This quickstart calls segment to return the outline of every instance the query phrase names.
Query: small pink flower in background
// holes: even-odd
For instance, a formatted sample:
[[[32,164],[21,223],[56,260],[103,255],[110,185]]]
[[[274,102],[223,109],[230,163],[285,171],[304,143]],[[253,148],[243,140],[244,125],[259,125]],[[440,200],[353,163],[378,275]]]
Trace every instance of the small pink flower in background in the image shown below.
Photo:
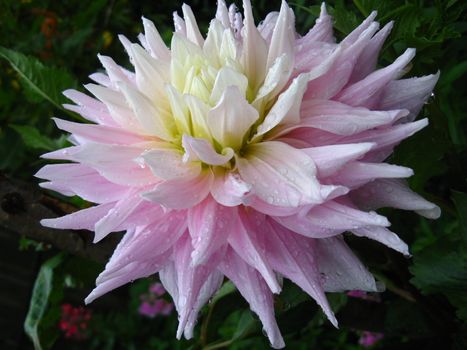
[[[140,299],[142,301],[138,309],[139,314],[150,318],[154,318],[158,315],[162,315],[166,316],[170,315],[173,310],[173,304],[163,299],[158,298],[162,296],[167,292],[160,283],[153,283],[149,289],[149,293],[141,295]]]
[[[78,307],[74,307],[70,304],[63,304],[61,307],[61,319],[59,323],[59,328],[63,333],[65,337],[70,339],[77,340],[85,340],[88,336],[87,329],[88,331],[88,324],[92,317],[92,311],[82,306]]]
[[[134,68],[134,73],[116,64],[112,58],[98,55],[106,71],[89,76],[97,83],[84,86],[95,98],[74,90],[63,93],[77,104],[65,106],[92,122],[84,124],[55,119],[59,128],[71,133],[72,147],[46,154],[43,158],[67,160],[72,162],[44,166],[35,176],[48,180],[40,186],[69,195],[77,195],[98,205],[60,218],[42,220],[43,225],[59,229],[87,229],[95,232],[96,243],[112,232],[127,231],[104,270],[96,280],[96,287],[86,299],[87,303],[128,282],[159,273],[160,280],[173,299],[180,319],[176,337],[192,338],[199,311],[221,286],[225,276],[231,280],[262,322],[272,347],[281,348],[285,345],[274,316],[274,294],[280,294],[282,277],[290,279],[317,301],[332,324],[338,325],[324,293],[350,290],[379,291],[375,279],[344,242],[343,232],[376,240],[406,255],[409,247],[389,227],[388,219],[374,211],[382,207],[412,210],[428,218],[438,218],[440,209],[410,190],[404,179],[413,175],[412,169],[385,162],[399,143],[426,126],[428,120],[414,120],[438,80],[438,74],[402,79],[416,51],[409,48],[389,66],[377,70],[378,54],[393,25],[389,23],[380,29],[375,12],[338,44],[334,38],[331,19],[324,4],[314,27],[303,37],[296,33],[294,13],[284,0],[279,12],[272,12],[256,27],[250,0],[243,0],[243,13],[219,0],[216,14],[205,37],[201,34],[191,7],[182,5],[183,18],[174,14],[175,31],[169,48],[165,45],[153,23],[143,18],[144,33],[138,36],[141,45],[119,36]],[[161,313],[162,306],[142,303],[145,314]]]
[[[370,347],[374,345],[384,338],[384,334],[375,332],[365,331],[361,334],[359,341],[359,344],[366,348]]]
[[[347,294],[350,297],[366,300],[376,302],[380,302],[381,300],[381,298],[379,294],[374,294],[376,293],[370,294],[364,291],[358,290],[354,290],[347,292]]]
[[[347,292],[347,295],[351,297],[356,298],[365,299],[367,295],[367,293],[363,291],[357,290],[354,290]]]

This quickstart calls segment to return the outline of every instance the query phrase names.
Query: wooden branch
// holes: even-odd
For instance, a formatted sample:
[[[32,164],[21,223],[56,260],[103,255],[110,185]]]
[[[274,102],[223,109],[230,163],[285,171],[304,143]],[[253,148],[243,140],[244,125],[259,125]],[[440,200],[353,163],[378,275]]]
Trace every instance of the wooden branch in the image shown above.
[[[60,201],[41,192],[36,184],[27,183],[16,180],[9,179],[0,175],[0,229],[9,232],[13,234],[22,235],[35,240],[48,243],[63,251],[99,262],[106,262],[109,258],[122,236],[123,235],[118,233],[109,235],[107,238],[97,244],[92,243],[93,232],[81,230],[76,231],[64,230],[57,230],[41,226],[39,221],[44,218],[50,218],[64,215],[77,210],[75,207]]]

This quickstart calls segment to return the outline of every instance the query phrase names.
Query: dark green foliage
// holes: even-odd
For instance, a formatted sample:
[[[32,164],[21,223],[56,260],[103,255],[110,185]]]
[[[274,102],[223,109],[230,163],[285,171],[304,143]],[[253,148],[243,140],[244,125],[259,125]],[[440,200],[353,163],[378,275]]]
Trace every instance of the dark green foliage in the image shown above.
[[[444,212],[442,218],[433,222],[407,212],[384,210],[393,224],[392,228],[410,245],[413,258],[407,259],[370,240],[349,237],[348,241],[388,290],[381,294],[381,302],[358,301],[341,294],[330,294],[329,298],[341,324],[339,331],[333,328],[313,301],[298,288],[285,281],[283,293],[276,298],[276,314],[289,349],[359,349],[358,340],[361,330],[383,331],[385,338],[377,347],[388,349],[467,349],[467,136],[467,38],[467,2],[460,0],[329,0],[326,6],[335,19],[335,36],[340,39],[350,32],[375,8],[382,26],[393,19],[395,26],[382,51],[380,65],[388,65],[409,46],[418,50],[407,76],[416,76],[442,72],[434,94],[419,116],[429,118],[430,126],[399,146],[389,162],[412,167],[416,174],[409,180],[412,188],[440,206]],[[43,164],[39,154],[65,146],[65,137],[54,127],[51,116],[72,120],[80,117],[63,109],[61,105],[67,102],[60,91],[89,82],[88,75],[100,69],[96,54],[110,55],[123,66],[129,66],[128,59],[118,42],[116,34],[123,33],[133,41],[142,29],[140,18],[143,14],[156,23],[164,39],[168,42],[172,34],[171,12],[180,9],[181,1],[88,0],[84,1],[20,0],[0,0],[0,172],[33,182],[32,174]],[[101,267],[85,260],[60,255],[44,263],[38,274],[25,327],[27,334],[45,349],[240,349],[268,349],[268,344],[261,331],[261,325],[231,283],[227,283],[203,310],[192,341],[175,341],[176,317],[148,319],[137,315],[139,295],[147,289],[149,281],[140,281],[111,293],[93,304],[92,338],[84,343],[74,343],[58,337],[59,303],[73,301],[77,306],[90,290]],[[296,0],[290,2],[296,13],[298,31],[303,34],[314,22],[320,7],[319,1]],[[215,0],[189,0],[204,32],[215,10]],[[280,1],[253,1],[257,20],[280,6]],[[87,204],[74,198],[70,202],[81,207]]]

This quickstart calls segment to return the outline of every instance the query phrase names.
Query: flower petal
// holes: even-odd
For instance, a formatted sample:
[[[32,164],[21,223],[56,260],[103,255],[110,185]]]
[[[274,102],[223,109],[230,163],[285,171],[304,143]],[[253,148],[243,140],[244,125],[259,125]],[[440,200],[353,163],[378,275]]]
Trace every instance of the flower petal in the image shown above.
[[[206,164],[211,165],[223,165],[229,162],[232,157],[233,157],[234,153],[232,149],[228,147],[223,149],[222,154],[217,153],[212,144],[206,140],[202,138],[195,138],[187,135],[183,135],[182,139],[182,143],[185,153],[183,157],[183,161],[186,162],[201,161]]]
[[[361,207],[367,209],[377,209],[383,207],[392,207],[407,210],[413,210],[425,217],[432,219],[436,219],[440,216],[441,212],[440,208],[436,205],[426,200],[411,190],[404,181],[393,179],[379,179],[367,184],[351,194],[352,199]]]
[[[127,144],[127,145],[146,141],[144,137],[135,133],[129,132],[122,128],[118,128],[110,126],[80,123],[76,123],[61,119],[56,118],[52,118],[55,122],[58,128],[71,133],[82,143],[82,141],[91,141],[99,143],[118,144]]]
[[[204,170],[199,176],[168,180],[160,183],[151,190],[142,194],[143,198],[153,202],[159,203],[165,207],[175,209],[182,209],[189,208],[201,202],[209,193],[213,180],[213,173],[209,170]]]
[[[181,151],[173,148],[160,148],[158,149],[153,149],[146,151],[141,155],[142,161],[149,166],[153,174],[157,177],[164,180],[169,180],[179,178],[195,176],[201,172],[201,164],[194,162],[187,163],[183,161],[183,155]]]
[[[412,169],[405,167],[384,163],[375,163],[353,162],[341,168],[340,172],[333,177],[333,183],[340,184],[350,188],[358,187],[379,178],[406,178],[412,176],[414,173]]]
[[[165,61],[169,61],[171,57],[170,55],[170,51],[165,44],[153,22],[149,20],[144,17],[142,17],[146,41],[151,52],[155,57]]]
[[[265,331],[273,348],[283,348],[285,345],[274,316],[274,307],[272,294],[264,280],[256,270],[246,263],[230,248],[225,255],[222,263],[219,267],[222,272],[233,282],[241,294],[248,302],[251,308],[259,317],[263,325]]]
[[[245,181],[251,185],[256,195],[268,203],[283,206],[290,206],[295,207],[301,204],[308,203],[315,203],[321,201],[320,186],[316,178],[316,168],[311,159],[302,151],[277,141],[270,141],[251,145],[246,149],[245,156],[236,158],[239,172],[243,179]]]
[[[266,258],[265,252],[266,253],[264,237],[261,236],[256,232],[255,227],[251,222],[253,214],[248,213],[244,210],[240,210],[236,217],[236,223],[232,229],[228,238],[228,241],[233,250],[248,264],[257,270],[264,279],[272,292],[278,294],[281,290],[276,277]],[[263,215],[258,213],[256,215],[261,217]]]
[[[257,111],[248,103],[237,87],[230,86],[225,89],[219,102],[214,108],[209,111],[208,116],[208,122],[210,130],[215,140],[220,143],[223,147],[230,147],[234,149],[239,149],[243,143],[248,130],[257,120],[259,116]]]
[[[358,143],[354,144],[332,145],[302,149],[314,162],[317,168],[319,177],[326,177],[333,174],[349,162],[360,158],[369,151],[376,144],[372,143]]]
[[[274,31],[273,31],[267,59],[267,68],[269,69],[277,58],[285,54],[293,60],[294,54],[295,32],[295,18],[293,12],[287,4],[286,1],[282,1],[281,7]]]
[[[378,291],[378,287],[372,275],[362,264],[345,243],[342,237],[335,237],[320,239],[315,241],[316,245],[317,259],[319,266],[320,273],[324,276],[323,281],[325,291],[332,292],[339,292],[349,290],[373,291]]]
[[[390,33],[393,26],[393,22],[389,22],[376,34],[374,36],[369,42],[358,59],[351,76],[349,82],[353,83],[360,80],[364,78],[369,74],[374,71],[377,64],[378,58],[379,53],[386,39]],[[400,106],[397,108],[401,108]]]
[[[104,238],[110,233],[115,231],[118,226],[125,222],[126,218],[132,214],[138,206],[143,200],[140,196],[139,190],[133,191],[128,191],[129,193],[114,205],[112,209],[110,209],[108,213],[97,222],[96,223],[94,229],[95,234],[94,238],[93,243],[96,243],[100,241]]]
[[[264,79],[266,71],[266,67],[265,62],[267,61],[268,49],[267,44],[261,35],[254,23],[254,20],[250,0],[243,0],[244,16],[244,27],[242,32],[243,40],[243,48],[241,60],[248,80],[253,91],[256,91],[262,83]]]
[[[320,14],[316,21],[315,25],[312,27],[306,35],[298,40],[299,45],[301,44],[305,44],[308,42],[321,42],[332,43],[336,40],[333,35],[333,26],[332,17],[328,15],[324,1],[321,5]]]
[[[318,267],[319,264],[314,253],[314,241],[303,237],[287,230],[276,223],[272,222],[266,226],[269,231],[264,233],[267,241],[267,251],[268,259],[271,263],[274,269],[297,284],[317,302],[333,325],[337,327],[337,321],[324,293],[321,283]]]
[[[40,222],[42,226],[48,227],[56,229],[84,229],[88,230],[93,231],[95,223],[105,216],[109,211],[116,203],[106,203],[84,209],[78,211],[58,218],[42,219]]]
[[[396,79],[402,74],[404,69],[415,55],[415,49],[407,49],[404,54],[400,56],[390,65],[384,68],[378,70],[370,74],[364,79],[353,84],[345,88],[336,98],[339,101],[352,106],[359,106],[371,108],[378,103],[377,94],[392,80]]]
[[[172,117],[169,114],[165,113],[143,94],[136,89],[124,83],[118,83],[119,88],[123,93],[127,102],[131,107],[139,123],[140,127],[139,126],[140,133],[152,135],[156,136],[161,139],[168,141],[174,141],[175,127]]]
[[[244,182],[238,174],[232,172],[218,167],[214,169],[214,181],[211,188],[211,194],[218,203],[225,206],[231,207],[243,204],[244,200],[251,191],[251,187],[248,183]]]
[[[411,114],[409,121],[413,121],[418,113],[431,94],[434,87],[439,78],[440,74],[439,71],[435,74],[421,77],[397,80],[389,82],[383,92],[381,100],[379,103],[378,108],[385,109],[392,109],[395,105],[398,108],[404,108],[409,110]]]
[[[54,164],[43,166],[34,176],[51,181],[39,184],[41,187],[57,191],[70,196],[77,195],[86,200],[96,203],[105,203],[118,201],[128,193],[128,187],[115,184],[110,182],[104,178],[95,170],[89,167],[79,164]]]
[[[370,226],[352,230],[351,232],[356,235],[366,237],[384,244],[389,247],[407,256],[410,256],[407,244],[400,239],[397,235],[386,228],[382,227],[374,226]]]
[[[191,238],[193,249],[191,254],[192,266],[203,264],[222,246],[226,244],[231,230],[238,224],[237,219],[236,208],[231,208],[220,205],[209,196],[204,201],[193,207],[188,210],[188,227]]]
[[[203,46],[204,40],[199,30],[196,19],[190,6],[183,4],[182,6],[182,10],[186,26],[186,37],[194,43],[201,47]]]

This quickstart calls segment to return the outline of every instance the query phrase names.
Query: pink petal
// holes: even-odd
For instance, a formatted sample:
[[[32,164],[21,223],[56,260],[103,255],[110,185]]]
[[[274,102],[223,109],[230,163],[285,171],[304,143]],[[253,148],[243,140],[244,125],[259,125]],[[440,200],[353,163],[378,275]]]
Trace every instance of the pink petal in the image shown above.
[[[63,92],[63,95],[77,104],[77,105],[64,104],[64,107],[69,110],[73,111],[81,115],[85,118],[93,122],[105,125],[112,126],[118,125],[117,124],[110,115],[108,110],[105,104],[87,95],[75,90],[70,89]]]
[[[383,207],[392,207],[407,210],[413,210],[421,215],[431,219],[436,219],[440,216],[441,212],[439,207],[421,197],[421,196],[410,190],[406,183],[402,181],[394,179],[378,179],[360,188],[351,194],[352,198],[361,208],[376,209]]]
[[[351,232],[356,235],[366,237],[384,244],[389,247],[407,256],[410,256],[407,244],[400,239],[397,235],[386,228],[382,227],[372,226],[352,230]]]
[[[311,158],[312,158],[316,165],[318,170],[319,177],[326,177],[333,174],[344,166],[349,162],[353,161],[360,158],[370,150],[375,144],[373,143],[358,143],[354,144],[335,145],[307,148],[302,150]]]
[[[248,183],[244,182],[238,174],[221,168],[218,168],[213,170],[215,171],[214,181],[211,188],[211,194],[213,197],[219,204],[230,207],[239,205],[243,203],[245,199],[251,191],[251,187]]]
[[[193,249],[188,235],[184,235],[177,243],[174,247],[174,272],[176,273],[177,295],[176,303],[179,316],[179,325],[177,331],[177,338],[180,339],[190,318],[190,314],[195,312],[195,318],[198,310],[195,309],[196,302],[199,298],[202,287],[207,281],[211,273],[217,264],[219,259],[214,258],[207,264],[194,267],[191,264],[191,256]],[[204,302],[205,296],[201,296]]]
[[[370,40],[367,46],[362,53],[358,59],[349,81],[351,84],[364,78],[369,74],[374,71],[377,64],[379,54],[383,44],[386,39],[390,33],[393,26],[393,22],[389,22]]]
[[[261,21],[258,25],[258,29],[262,36],[269,45],[270,45],[273,32],[276,26],[277,21],[279,14],[279,12],[273,11],[267,14],[263,21]]]
[[[323,239],[315,240],[316,246],[316,261],[318,261],[320,273],[323,275],[323,282],[325,291],[332,292],[339,292],[347,290],[378,291],[378,288],[374,279],[370,272],[366,269],[345,243],[342,237],[332,237]]]
[[[266,253],[264,237],[260,236],[255,230],[255,225],[251,221],[264,219],[264,215],[257,213],[247,213],[243,209],[236,218],[236,223],[230,233],[228,240],[230,245],[236,253],[240,257],[248,264],[257,270],[262,276],[273,293],[280,293],[281,288],[278,283],[274,273],[266,258]]]
[[[439,78],[440,74],[438,71],[438,73],[431,75],[415,78],[404,79],[392,81],[383,89],[381,100],[378,105],[378,108],[385,109],[392,109],[396,106],[399,108],[404,108],[409,110],[411,114],[409,120],[412,121],[419,112],[423,105],[429,97],[435,85]]]
[[[259,317],[263,325],[265,331],[273,348],[283,348],[285,345],[275,320],[274,313],[273,297],[266,283],[257,271],[249,265],[244,262],[232,249],[229,249],[226,254],[220,267],[221,271],[233,282],[241,294],[249,303],[251,308]]]
[[[317,19],[315,24],[304,37],[298,40],[299,45],[302,44],[306,45],[306,43],[310,42],[319,42],[332,43],[336,40],[333,35],[333,26],[332,17],[328,15],[324,1],[321,5],[321,9],[319,17]]]
[[[364,79],[345,88],[336,98],[339,101],[352,106],[361,106],[363,107],[372,108],[378,104],[378,93],[392,80],[396,79],[402,74],[404,69],[410,62],[415,55],[415,49],[407,49],[404,54],[399,57],[390,65],[384,68],[378,70],[370,74]]]
[[[414,173],[412,169],[405,167],[384,163],[375,163],[353,162],[340,169],[342,170],[337,175],[333,176],[333,183],[337,183],[350,188],[358,187],[379,178],[406,178],[412,176]]]
[[[115,231],[118,226],[125,222],[126,218],[134,211],[143,200],[140,195],[140,191],[128,191],[127,195],[117,202],[112,209],[110,209],[108,213],[95,224],[95,235],[93,243],[97,243],[105,237],[110,233]]]
[[[54,164],[45,166],[34,175],[34,176],[51,181],[40,184],[41,187],[51,189],[69,195],[77,195],[86,200],[97,203],[105,203],[117,201],[126,195],[128,191],[128,187],[117,185],[108,181],[100,175],[93,169],[80,164]]]
[[[268,259],[271,263],[274,269],[297,284],[317,302],[333,325],[337,327],[337,321],[327,300],[322,287],[318,267],[318,263],[314,254],[314,241],[303,237],[294,233],[271,221],[271,226],[267,225],[264,227],[269,231],[264,233],[267,240],[267,251]]]
[[[61,159],[67,159],[79,162],[95,169],[104,177],[110,181],[117,184],[127,186],[142,186],[155,183],[158,181],[154,176],[149,169],[141,166],[134,160],[140,156],[144,149],[153,147],[155,143],[142,143],[137,146],[113,145],[94,143],[89,142],[83,145],[67,150],[62,150],[57,153],[46,154],[42,157],[53,157],[57,156]]]
[[[271,204],[282,206],[290,206],[295,207],[303,203],[318,202],[322,200],[320,192],[320,186],[316,178],[316,168],[311,159],[303,152],[280,142],[273,141],[250,145],[246,151],[245,158],[241,157],[237,157],[237,164],[239,172],[243,180],[251,185],[256,195],[263,200]]]
[[[209,196],[202,202],[188,210],[188,225],[189,231],[192,241],[193,250],[191,254],[192,262],[192,266],[196,266],[204,263],[222,246],[227,243],[230,230],[234,227],[238,225],[238,221],[235,207],[231,208],[220,205],[213,199]]]
[[[71,214],[66,215],[58,218],[46,219],[42,219],[40,222],[42,226],[58,229],[84,229],[88,230],[93,231],[95,223],[105,216],[109,211],[116,203],[105,203],[107,204],[102,204],[92,207],[80,210]]]
[[[130,261],[149,261],[155,257],[159,257],[169,250],[187,230],[186,211],[171,211],[167,213],[155,213],[153,222],[148,225],[139,227],[133,235],[127,232],[106,266],[107,276],[120,270]]]
[[[203,171],[199,176],[169,180],[162,182],[157,185],[150,191],[142,194],[144,198],[150,201],[158,203],[168,208],[179,209],[183,209],[192,207],[204,200],[209,193],[213,180],[213,175],[210,169]]]
[[[129,132],[124,129],[110,126],[78,123],[76,123],[56,118],[53,118],[58,128],[71,133],[82,143],[88,141],[100,143],[117,144],[129,144],[145,142],[145,138],[134,133]]]
[[[365,131],[361,133],[343,138],[339,140],[336,140],[336,143],[350,143],[371,142],[377,144],[372,148],[372,152],[388,147],[392,147],[409,137],[428,125],[428,119],[422,119],[415,122],[398,125],[385,129],[381,129]]]
[[[361,33],[355,41],[351,40],[347,40],[352,34],[351,34],[345,39],[346,43],[342,42],[339,46],[341,50],[338,52],[331,68],[324,74],[316,79],[309,82],[304,99],[327,99],[332,97],[339,93],[343,87],[347,84],[356,63],[357,59],[362,51],[366,46],[378,27],[377,23],[373,23]]]

